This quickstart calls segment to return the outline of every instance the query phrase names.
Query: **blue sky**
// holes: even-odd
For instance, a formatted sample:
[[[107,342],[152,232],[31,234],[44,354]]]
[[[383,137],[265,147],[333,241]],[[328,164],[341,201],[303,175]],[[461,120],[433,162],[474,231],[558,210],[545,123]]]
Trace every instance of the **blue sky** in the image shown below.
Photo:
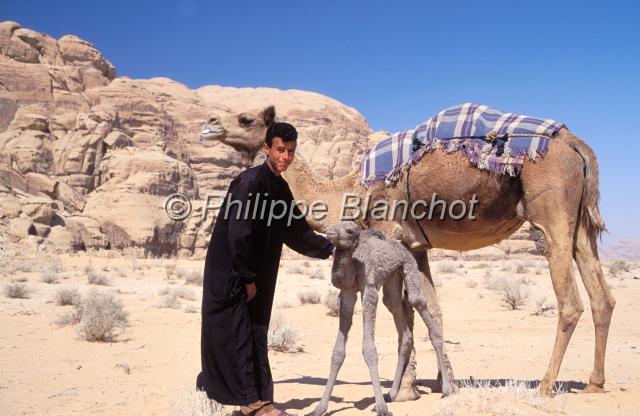
[[[309,90],[325,94],[359,110],[373,128],[394,131],[410,129],[446,106],[469,101],[486,104],[504,110],[560,120],[592,146],[598,155],[601,169],[601,209],[610,231],[605,242],[626,238],[640,239],[639,202],[636,166],[640,165],[640,136],[637,125],[640,109],[640,1],[599,2],[591,1],[462,1],[458,2],[322,1],[152,1],[112,1],[108,2],[1,0],[0,20],[14,20],[26,27],[58,37],[72,33],[94,44],[116,66],[118,74],[135,78],[168,77],[194,88],[209,84]]]

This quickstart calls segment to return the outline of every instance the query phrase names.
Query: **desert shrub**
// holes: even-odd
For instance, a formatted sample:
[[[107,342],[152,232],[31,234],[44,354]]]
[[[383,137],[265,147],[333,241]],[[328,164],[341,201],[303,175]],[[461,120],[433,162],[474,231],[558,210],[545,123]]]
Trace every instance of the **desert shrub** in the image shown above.
[[[205,392],[196,390],[186,390],[173,402],[173,416],[226,416],[239,415],[240,411],[236,412],[233,406],[226,406],[212,400],[209,400]]]
[[[535,302],[535,309],[533,314],[537,316],[542,316],[548,314],[552,314],[555,309],[555,305],[551,302],[547,300],[547,298],[543,295],[541,295],[536,298]]]
[[[285,352],[299,352],[303,350],[300,345],[301,335],[300,330],[294,325],[287,322],[279,314],[271,319],[268,332],[268,348],[276,351]]]
[[[186,305],[183,309],[185,313],[196,313],[199,311],[198,307],[197,307],[193,305]]]
[[[293,266],[288,268],[288,272],[294,274],[306,274],[306,270],[303,268],[299,266]]]
[[[30,272],[34,271],[36,265],[35,265],[33,260],[31,259],[18,259],[14,264],[15,267],[17,271],[26,272]]]
[[[75,288],[61,288],[57,290],[54,296],[54,301],[56,305],[61,306],[73,305],[77,304],[81,302],[81,296],[79,291]]]
[[[193,271],[188,273],[184,276],[185,284],[193,285],[198,286],[202,286],[203,284],[203,272]]]
[[[310,272],[308,276],[312,279],[324,279],[325,277],[325,275],[321,269],[316,269],[312,272]]]
[[[82,315],[78,332],[84,339],[91,342],[95,341],[99,342],[112,341],[118,333],[126,327],[128,323],[128,314],[124,309],[122,304],[112,293],[106,292],[91,291],[82,302]]]
[[[528,296],[528,292],[526,287],[520,279],[506,279],[499,290],[501,300],[506,307],[511,310],[516,310],[521,308],[525,303]]]
[[[165,263],[165,268],[166,278],[170,280],[171,278],[172,280],[175,275],[176,277],[176,265],[173,263],[167,263],[166,265]]]
[[[485,288],[491,290],[496,291],[501,290],[502,286],[503,286],[506,279],[502,276],[495,276],[489,273],[490,274],[485,274],[484,279],[484,284]]]
[[[171,289],[170,294],[183,299],[192,301],[196,299],[196,297],[195,293],[192,289],[182,286],[180,287],[176,287]]]
[[[465,283],[466,287],[471,288],[476,288],[478,284],[478,282],[474,280],[467,280]]]
[[[628,272],[630,271],[630,267],[628,263],[624,260],[616,260],[611,263],[609,267],[609,271],[612,276],[616,276],[624,272]]]
[[[527,285],[531,283],[528,279],[522,278],[507,278],[503,276],[496,277],[490,276],[484,278],[485,287],[490,290],[497,291],[500,297],[501,302],[509,309],[512,310],[520,309],[525,303],[528,297],[528,290]]]
[[[67,311],[58,317],[55,322],[58,326],[63,326],[77,324],[81,321],[82,317],[83,308],[81,302],[73,305],[74,309],[70,311]]]
[[[335,317],[339,316],[340,304],[339,291],[330,288],[326,295],[324,300],[324,304],[328,309],[327,315]]]
[[[449,260],[445,260],[445,261],[438,262],[436,265],[436,271],[439,273],[455,273],[457,268],[455,262]]]
[[[315,290],[307,290],[297,294],[297,297],[301,305],[308,304],[319,304],[321,301],[321,297],[319,293]]]
[[[181,306],[179,298],[175,295],[173,294],[172,294],[162,297],[157,306],[158,308],[162,308],[179,309]]]
[[[481,414],[507,416],[517,416],[521,415],[522,404],[545,411],[540,413],[566,413],[562,410],[563,404],[555,399],[546,398],[539,395],[534,385],[528,381],[516,380],[493,381],[489,380],[477,380],[473,379],[467,380],[458,380],[460,389],[459,393],[443,400],[436,404],[433,410],[433,416],[453,416],[463,414]],[[556,398],[567,392],[566,383],[561,383],[556,390]],[[560,409],[550,409],[553,404],[559,405]]]
[[[41,276],[41,281],[44,283],[51,284],[55,284],[59,283],[59,278],[57,272],[56,272],[52,270],[48,270],[48,271],[43,272]]]
[[[88,284],[95,285],[107,286],[110,285],[110,281],[108,277],[104,274],[91,269],[87,275],[87,278]]]
[[[521,262],[516,262],[514,265],[513,269],[516,274],[523,274],[527,273],[527,269],[525,265]]]
[[[4,293],[7,298],[20,299],[27,299],[30,297],[31,289],[24,284],[20,283],[9,283],[4,285]]]
[[[443,279],[441,277],[437,276],[432,276],[432,279],[434,287],[442,287],[443,283]]]

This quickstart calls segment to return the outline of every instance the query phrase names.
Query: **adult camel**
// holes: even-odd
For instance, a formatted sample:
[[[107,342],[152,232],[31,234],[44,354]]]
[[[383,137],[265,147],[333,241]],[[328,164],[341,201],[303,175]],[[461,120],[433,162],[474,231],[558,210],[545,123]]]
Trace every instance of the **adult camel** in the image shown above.
[[[475,210],[475,219],[455,220],[449,217],[406,221],[398,220],[402,242],[411,248],[421,270],[429,278],[428,294],[433,316],[441,323],[441,313],[434,290],[428,263],[426,234],[431,247],[461,251],[476,249],[497,243],[507,238],[527,220],[544,237],[544,255],[548,261],[558,309],[557,331],[549,364],[539,387],[541,394],[552,394],[561,363],[572,334],[584,309],[573,272],[572,259],[576,261],[584,285],[588,293],[595,330],[594,367],[584,392],[604,392],[605,375],[604,370],[606,344],[615,301],[604,278],[597,251],[597,238],[605,227],[599,211],[599,177],[597,160],[591,148],[563,126],[550,141],[547,155],[534,161],[526,158],[519,176],[498,175],[476,168],[460,152],[448,153],[438,149],[424,155],[393,187],[386,187],[381,183],[366,189],[360,183],[357,170],[335,181],[320,180],[302,160],[295,161],[284,174],[297,200],[324,200],[328,206],[328,215],[323,222],[310,222],[319,232],[338,220],[344,192],[354,192],[363,196],[368,192],[376,199],[397,200],[431,200],[433,194],[448,204],[457,200],[469,201],[475,193],[478,201]],[[274,106],[237,115],[211,116],[203,126],[201,138],[205,140],[218,140],[241,152],[247,161],[251,161],[261,149],[266,129],[275,118]],[[415,387],[415,373],[407,375],[413,368],[408,368],[397,400],[417,398]],[[389,223],[382,223],[380,227],[389,234]]]

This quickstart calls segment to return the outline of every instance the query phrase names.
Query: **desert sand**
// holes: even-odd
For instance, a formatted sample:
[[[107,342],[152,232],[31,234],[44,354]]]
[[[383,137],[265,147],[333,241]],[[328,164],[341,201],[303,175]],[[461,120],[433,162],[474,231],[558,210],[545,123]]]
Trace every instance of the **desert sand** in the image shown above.
[[[22,281],[31,291],[29,299],[0,298],[0,415],[149,415],[190,414],[184,394],[193,390],[200,363],[199,343],[201,286],[185,284],[185,276],[197,276],[203,269],[203,261],[137,258],[103,251],[59,256],[22,257],[18,254],[2,257],[2,285]],[[585,310],[569,346],[558,379],[562,393],[553,398],[538,398],[533,388],[546,369],[557,321],[553,311],[535,314],[544,297],[553,306],[553,296],[548,270],[542,257],[522,256],[498,261],[436,260],[432,266],[444,314],[446,346],[458,382],[463,386],[460,393],[444,400],[430,390],[435,386],[435,357],[422,322],[416,321],[415,331],[420,397],[418,401],[388,404],[394,415],[445,415],[464,414],[531,415],[554,414],[587,415],[636,415],[640,409],[640,330],[636,322],[640,315],[640,266],[631,262],[629,271],[607,276],[617,300],[607,350],[606,394],[579,394],[589,377],[593,361],[593,330],[586,292],[580,287]],[[299,294],[307,292],[325,297],[331,286],[329,277],[331,260],[312,260],[287,252],[282,260],[274,311],[300,336],[291,352],[270,352],[277,404],[301,415],[312,410],[318,402],[328,375],[330,355],[337,330],[338,318],[330,316],[324,302],[300,304]],[[92,288],[114,293],[129,314],[129,326],[111,342],[89,342],[81,338],[74,325],[56,326],[55,321],[73,306],[56,306],[53,300],[56,291],[64,287],[75,287],[84,295]],[[361,350],[362,320],[358,309],[347,347],[347,356],[331,401],[328,414],[348,415],[372,414],[373,395]],[[396,335],[391,316],[380,303],[376,333],[381,378],[385,392],[389,389],[396,361]],[[500,279],[517,279],[526,298],[520,310],[508,310],[495,286]],[[109,277],[109,286],[87,285],[87,273]],[[164,293],[177,289],[182,297],[169,309]],[[41,280],[44,272],[57,277],[58,283],[47,284]],[[506,381],[507,387],[485,387],[488,382],[495,386]],[[531,389],[522,388],[528,380]]]

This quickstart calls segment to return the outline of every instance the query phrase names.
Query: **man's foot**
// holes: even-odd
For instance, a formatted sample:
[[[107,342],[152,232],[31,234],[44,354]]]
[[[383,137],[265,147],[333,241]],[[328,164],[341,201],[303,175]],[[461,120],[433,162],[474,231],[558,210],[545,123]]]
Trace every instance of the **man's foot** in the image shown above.
[[[272,404],[268,404],[260,409],[256,414],[256,416],[297,416],[294,414],[292,414],[280,409],[278,409],[274,406]]]
[[[270,403],[271,402],[258,401],[256,402],[245,406],[241,406],[240,411],[243,416],[253,416],[257,415],[260,410]]]

